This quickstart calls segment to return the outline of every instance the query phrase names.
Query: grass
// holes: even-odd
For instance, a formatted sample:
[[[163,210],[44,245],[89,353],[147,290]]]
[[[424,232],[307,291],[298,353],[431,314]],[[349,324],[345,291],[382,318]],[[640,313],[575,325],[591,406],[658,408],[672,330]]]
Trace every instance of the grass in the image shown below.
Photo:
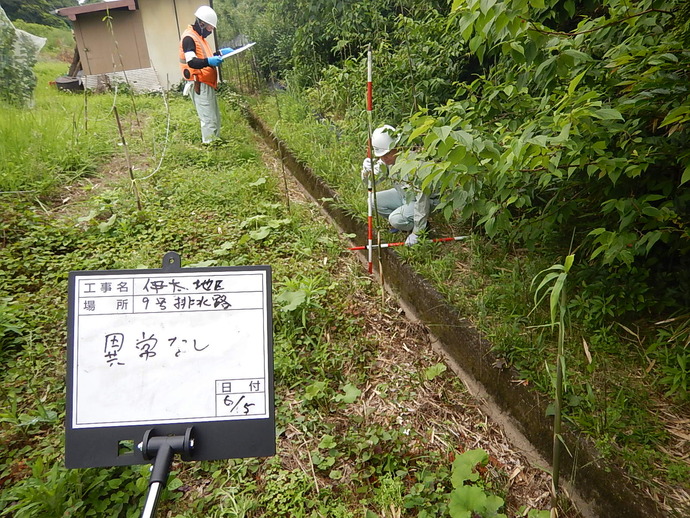
[[[56,187],[94,173],[98,165],[114,151],[113,138],[117,131],[112,117],[108,112],[107,107],[111,100],[101,96],[86,98],[82,95],[58,92],[49,83],[65,64],[52,62],[43,64],[39,69],[38,84],[35,94],[35,105],[32,110],[5,106],[0,124],[0,139],[3,144],[0,148],[0,189],[6,197],[17,191],[29,191],[37,197],[43,196]],[[86,118],[89,127],[85,127],[84,111],[89,109],[91,103],[92,117]],[[56,95],[61,101],[56,105]]]
[[[644,306],[645,294],[651,288],[633,274],[626,276],[602,273],[593,281],[592,270],[576,263],[570,278],[568,332],[565,350],[566,373],[564,418],[576,428],[588,434],[605,455],[619,460],[633,479],[645,478],[643,485],[671,514],[687,507],[683,484],[690,476],[690,466],[683,452],[687,426],[688,393],[686,387],[688,356],[687,316],[660,327],[652,320],[639,318],[649,310]],[[548,249],[528,252],[508,243],[489,240],[474,231],[472,239],[463,244],[435,246],[425,245],[396,251],[427,279],[492,341],[499,362],[516,368],[520,378],[548,396],[553,393],[557,334],[542,326],[550,321],[547,307],[535,308],[530,282],[539,272],[563,259],[549,255]],[[273,95],[255,101],[255,110],[296,155],[337,190],[343,207],[366,220],[365,193],[359,180],[359,167],[366,150],[362,133],[351,120],[330,126],[310,116],[297,94],[287,92],[277,98]],[[436,231],[442,235],[466,234],[471,229],[465,222],[454,220],[447,222],[437,215],[433,219]],[[333,135],[338,135],[337,145],[327,146]],[[673,495],[674,502],[667,504],[668,495]]]
[[[80,145],[74,144],[71,128],[84,122],[83,98],[50,90],[45,84],[37,94],[33,112],[16,115],[18,126],[28,128],[31,122],[58,119],[65,131],[35,127],[35,143],[54,138],[90,167],[78,173],[55,166],[52,143],[34,148],[32,167],[57,178],[8,179],[33,192],[4,195],[0,200],[3,223],[0,245],[0,360],[2,364],[0,439],[4,447],[0,456],[0,516],[139,516],[147,483],[148,466],[68,471],[63,466],[67,271],[157,268],[167,250],[178,251],[185,266],[270,264],[273,270],[275,383],[278,454],[273,458],[186,463],[175,461],[160,513],[177,518],[197,516],[440,516],[448,513],[453,457],[480,444],[490,459],[473,485],[504,500],[504,511],[514,516],[542,502],[548,477],[502,443],[501,433],[480,414],[460,383],[431,351],[418,327],[404,322],[394,304],[380,306],[377,288],[334,229],[320,219],[318,209],[294,192],[288,212],[279,172],[266,168],[258,145],[238,109],[223,102],[223,145],[202,147],[189,100],[174,96],[166,103],[158,96],[137,96],[135,111],[128,96],[107,94],[88,98],[89,132],[78,130]],[[113,104],[121,113],[132,163],[128,164],[112,119]],[[512,472],[534,481],[528,488],[508,482]],[[129,174],[131,164],[143,207],[138,210]],[[42,64],[39,85],[55,72],[53,64]],[[100,152],[96,156],[78,154],[90,145]],[[15,153],[14,142],[4,152]],[[566,509],[561,516],[578,516]],[[336,167],[335,156],[325,161]]]
[[[41,37],[46,38],[46,43],[39,55],[39,59],[43,61],[50,61],[63,62],[62,66],[66,74],[68,66],[63,63],[70,62],[73,56],[75,46],[75,39],[71,29],[66,25],[59,27],[53,27],[22,21],[24,20],[16,20],[12,22],[15,28],[26,31],[34,35]]]

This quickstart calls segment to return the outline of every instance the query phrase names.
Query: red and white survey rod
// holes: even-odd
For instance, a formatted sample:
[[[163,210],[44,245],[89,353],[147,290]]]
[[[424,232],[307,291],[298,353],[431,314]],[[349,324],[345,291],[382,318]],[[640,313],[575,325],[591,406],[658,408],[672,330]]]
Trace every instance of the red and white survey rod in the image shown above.
[[[366,100],[368,124],[368,140],[367,157],[369,158],[370,170],[368,180],[368,217],[367,221],[368,227],[367,236],[368,248],[368,272],[373,274],[373,217],[374,195],[374,168],[372,148],[372,121],[373,99],[372,70],[372,56],[371,45],[367,50],[367,87]]]
[[[350,247],[349,250],[362,250],[370,248],[368,246],[384,248],[399,246],[405,246],[406,242],[402,241],[401,242],[385,243],[378,245],[371,245],[371,244],[360,246]],[[468,238],[470,236],[457,236],[453,237],[436,238],[427,240],[427,241],[432,242],[438,243],[443,242],[449,242],[460,241]]]

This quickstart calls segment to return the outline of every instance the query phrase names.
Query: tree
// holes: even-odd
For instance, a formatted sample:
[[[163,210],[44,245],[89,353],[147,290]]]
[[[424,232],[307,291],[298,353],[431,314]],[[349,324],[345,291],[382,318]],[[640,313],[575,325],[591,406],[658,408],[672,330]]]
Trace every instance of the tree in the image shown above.
[[[10,20],[22,20],[27,22],[56,27],[64,26],[67,23],[65,19],[53,13],[56,9],[78,5],[77,0],[2,0],[1,4]]]
[[[530,249],[549,248],[561,254],[574,238],[584,265],[578,281],[587,286],[604,284],[616,294],[620,315],[670,311],[690,305],[690,156],[687,145],[690,122],[689,70],[690,12],[688,0],[643,0],[632,4],[615,0],[461,0],[428,2],[420,0],[266,0],[259,9],[250,0],[216,1],[234,25],[256,42],[261,68],[308,90],[321,113],[346,120],[360,120],[361,102],[364,53],[371,42],[374,52],[376,116],[401,128],[407,143],[417,154],[408,156],[406,173],[420,177],[424,188],[442,194],[439,209],[445,216],[459,215],[489,237]],[[635,297],[630,296],[632,282],[640,286]]]

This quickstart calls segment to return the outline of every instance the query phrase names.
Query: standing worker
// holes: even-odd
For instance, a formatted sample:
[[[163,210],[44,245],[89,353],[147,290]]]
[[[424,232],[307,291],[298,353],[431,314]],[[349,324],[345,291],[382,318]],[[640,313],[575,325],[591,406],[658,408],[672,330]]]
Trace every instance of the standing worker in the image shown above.
[[[382,216],[387,217],[393,231],[401,231],[410,232],[404,245],[415,245],[418,241],[419,235],[427,229],[427,223],[432,203],[430,197],[421,191],[406,184],[393,181],[393,188],[376,192],[376,210]],[[373,130],[371,138],[371,145],[374,156],[378,159],[373,164],[374,176],[384,178],[396,161],[398,152],[396,146],[399,139],[396,135],[396,129],[388,124]],[[369,157],[363,161],[362,174],[362,179],[366,180],[372,168],[372,161]]]
[[[217,14],[210,6],[200,6],[195,13],[196,20],[194,24],[187,27],[182,36],[179,51],[180,66],[183,76],[186,81],[185,93],[189,92],[200,121],[203,142],[208,143],[219,137],[221,124],[219,107],[216,92],[218,81],[218,73],[217,68],[222,62],[221,56],[232,52],[232,48],[224,48],[214,54],[205,38],[211,35],[217,24]]]

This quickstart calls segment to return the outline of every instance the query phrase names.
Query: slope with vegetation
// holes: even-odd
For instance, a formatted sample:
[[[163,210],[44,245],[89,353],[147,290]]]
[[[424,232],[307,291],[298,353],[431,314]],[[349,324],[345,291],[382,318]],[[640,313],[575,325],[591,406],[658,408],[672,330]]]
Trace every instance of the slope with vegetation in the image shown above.
[[[31,111],[5,106],[9,115],[0,122],[0,193],[0,360],[2,364],[0,440],[4,446],[0,455],[0,516],[22,517],[105,516],[140,516],[149,473],[148,466],[70,470],[63,466],[67,272],[158,267],[166,251],[179,251],[184,266],[269,264],[273,270],[274,337],[277,455],[271,458],[187,463],[176,461],[158,515],[178,517],[288,517],[465,516],[469,514],[545,517],[548,511],[548,475],[512,448],[496,424],[489,421],[439,356],[431,351],[423,327],[406,322],[391,299],[382,304],[376,286],[346,247],[346,243],[294,186],[281,190],[286,183],[274,158],[265,165],[260,147],[235,104],[239,96],[225,92],[223,142],[202,147],[190,100],[177,95],[132,97],[118,93],[76,95],[55,90],[47,84],[63,63],[40,63],[35,107]],[[562,516],[578,518],[577,510],[565,507]]]
[[[687,179],[687,2],[527,2],[523,0],[430,2],[408,0],[248,2],[216,0],[226,34],[244,33],[260,43],[254,48],[265,79],[286,83],[288,92],[251,101],[257,111],[304,161],[338,190],[337,204],[357,215],[367,212],[358,170],[366,137],[363,50],[374,45],[375,120],[401,126],[407,151],[400,173],[420,178],[423,188],[441,191],[442,203],[434,219],[436,230],[473,233],[472,247],[418,247],[399,251],[404,259],[422,273],[493,342],[498,365],[516,369],[522,382],[551,397],[557,371],[561,368],[564,416],[571,425],[591,436],[603,456],[620,459],[642,492],[656,498],[665,514],[683,516],[688,508],[688,376]],[[252,169],[257,153],[240,137],[244,127],[234,111],[231,150],[200,150],[191,146],[196,130],[174,117],[167,128],[159,99],[141,98],[143,121],[120,97],[88,97],[89,117],[80,112],[84,99],[65,97],[59,115],[39,109],[28,113],[9,107],[1,123],[3,287],[0,302],[2,353],[8,359],[4,381],[3,442],[12,445],[2,467],[4,515],[97,513],[98,506],[134,507],[136,469],[90,471],[92,484],[59,467],[62,372],[52,373],[41,388],[27,381],[62,364],[61,305],[65,269],[118,268],[158,264],[162,250],[178,246],[190,261],[205,261],[213,249],[212,264],[271,262],[296,255],[307,269],[298,283],[281,285],[279,343],[294,364],[277,365],[277,379],[296,384],[281,408],[304,427],[281,432],[281,439],[307,436],[306,445],[290,466],[238,461],[232,470],[214,465],[180,471],[168,496],[181,501],[177,514],[257,515],[284,501],[294,516],[334,509],[344,517],[366,510],[383,514],[407,507],[409,513],[443,513],[451,487],[434,454],[429,468],[403,431],[387,442],[394,420],[371,422],[366,411],[348,424],[377,426],[338,444],[342,423],[320,419],[368,387],[343,375],[343,366],[369,361],[371,344],[351,348],[363,321],[334,322],[319,310],[349,299],[327,280],[307,273],[323,262],[334,271],[346,269],[334,251],[343,245],[288,220],[270,180]],[[142,170],[167,172],[142,182],[145,209],[137,212],[124,190],[105,191],[62,225],[31,207],[71,199],[80,189],[56,190],[98,170],[111,153],[108,143],[118,141],[110,107],[115,103],[131,126],[130,142],[153,143],[156,153]],[[537,275],[553,264],[568,264],[567,289],[535,309]],[[354,445],[363,440],[382,456],[361,470],[342,467],[347,459],[360,459]],[[332,353],[334,331],[342,330],[343,350],[331,358],[296,354],[291,343]],[[209,177],[196,169],[226,169],[238,179],[197,190]],[[238,185],[255,201],[257,192],[273,202],[246,210],[233,203]],[[366,497],[336,502],[351,482],[364,483]],[[162,156],[159,137],[169,131],[174,143]],[[299,385],[294,373],[314,370],[318,376]],[[496,503],[486,485],[468,492]],[[46,154],[30,152],[40,132]],[[433,362],[421,368],[439,382]],[[194,216],[194,228],[181,233],[188,221],[181,214]],[[228,491],[228,484],[250,488],[246,492]],[[325,428],[309,429],[314,415]],[[560,347],[551,329],[563,330]],[[492,459],[483,474],[495,473]]]
[[[60,28],[64,29],[68,27],[65,19],[55,14],[55,10],[64,7],[79,5],[77,0],[3,0],[1,4],[8,17],[14,22],[19,21],[40,25],[46,27]]]
[[[670,514],[688,508],[688,394],[690,326],[688,319],[688,214],[690,167],[688,148],[688,11],[686,2],[527,2],[522,0],[433,2],[373,0],[355,4],[335,0],[324,2],[266,2],[262,8],[249,10],[244,2],[219,3],[229,29],[256,38],[260,64],[266,77],[282,79],[289,94],[266,102],[257,110],[298,155],[339,191],[339,203],[360,216],[366,213],[358,172],[366,138],[364,52],[371,43],[374,55],[374,124],[388,122],[402,128],[405,155],[398,174],[442,195],[435,226],[450,232],[468,231],[481,240],[471,256],[450,249],[426,248],[400,251],[494,342],[498,363],[516,368],[521,378],[546,394],[552,394],[557,371],[564,368],[562,405],[566,420],[592,437],[603,455],[619,459],[643,491],[652,494]],[[535,310],[534,277],[571,255],[566,289]],[[556,362],[557,340],[550,324],[565,330],[561,359]],[[566,310],[558,323],[558,303]],[[304,120],[322,121],[307,129]]]

